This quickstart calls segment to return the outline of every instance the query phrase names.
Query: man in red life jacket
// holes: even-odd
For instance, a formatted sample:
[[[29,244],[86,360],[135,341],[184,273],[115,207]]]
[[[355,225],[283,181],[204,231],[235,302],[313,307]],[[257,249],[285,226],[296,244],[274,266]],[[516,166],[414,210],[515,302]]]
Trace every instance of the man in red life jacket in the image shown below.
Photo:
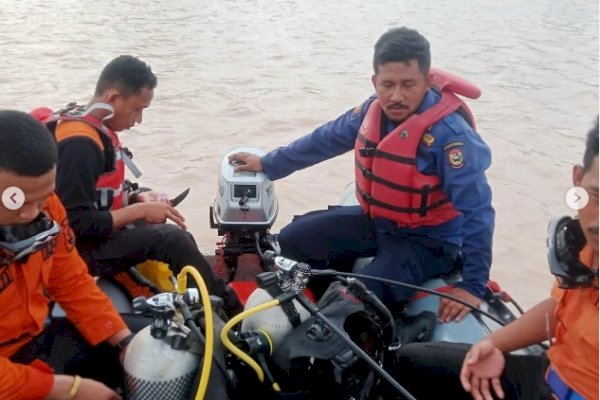
[[[54,129],[58,146],[59,156],[56,191],[67,210],[71,224],[77,236],[77,245],[93,272],[102,275],[114,274],[146,260],[165,261],[176,274],[185,265],[192,265],[200,271],[211,293],[223,297],[225,309],[230,314],[242,309],[237,297],[214,273],[198,249],[192,235],[187,232],[183,216],[157,191],[133,192],[125,180],[125,166],[132,166],[130,155],[121,145],[118,134],[142,122],[143,111],[150,106],[158,80],[147,64],[132,56],[124,55],[116,58],[106,65],[99,77],[93,97],[85,107],[71,107],[44,120],[49,124],[57,123]],[[140,172],[133,166],[132,171],[136,176]],[[176,224],[165,224],[169,219]],[[34,111],[34,115],[41,113],[39,109]]]
[[[476,131],[470,110],[455,94],[477,99],[480,90],[467,82],[443,72],[430,70],[431,59],[428,40],[416,31],[403,27],[389,30],[375,44],[372,81],[376,94],[357,107],[289,144],[260,157],[244,153],[233,154],[230,159],[243,162],[236,170],[263,171],[272,179],[277,179],[351,150],[355,151],[356,193],[361,206],[332,208],[297,218],[282,230],[279,238],[283,255],[309,264],[315,268],[337,267],[357,257],[374,256],[373,260],[361,273],[418,285],[431,277],[462,268],[462,281],[455,283],[448,293],[476,306],[484,294],[491,264],[494,211],[491,204],[492,194],[484,173],[491,163],[490,150]],[[403,303],[412,295],[411,291],[396,289],[376,282],[366,281],[369,287],[390,307]],[[442,298],[439,315],[443,322],[461,320],[469,310],[466,306]]]

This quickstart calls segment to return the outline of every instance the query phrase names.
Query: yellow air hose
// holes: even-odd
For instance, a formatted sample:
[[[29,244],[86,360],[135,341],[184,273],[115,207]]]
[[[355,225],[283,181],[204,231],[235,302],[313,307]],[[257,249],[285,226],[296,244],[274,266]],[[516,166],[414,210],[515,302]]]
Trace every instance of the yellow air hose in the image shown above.
[[[205,317],[205,347],[202,368],[199,385],[195,398],[195,400],[203,400],[207,389],[212,366],[214,335],[212,308],[207,287],[200,273],[193,266],[185,266],[177,276],[178,281],[177,290],[179,294],[184,294],[187,287],[187,278],[186,273],[189,273],[195,280],[200,291]]]
[[[279,305],[280,301],[277,299],[273,299],[273,300],[260,304],[245,311],[235,316],[225,324],[221,331],[220,337],[223,344],[226,348],[254,370],[260,382],[264,382],[264,372],[258,363],[255,361],[248,355],[232,343],[228,336],[228,333],[232,327],[245,318],[259,312]],[[272,388],[276,391],[280,391],[279,387],[275,382]]]

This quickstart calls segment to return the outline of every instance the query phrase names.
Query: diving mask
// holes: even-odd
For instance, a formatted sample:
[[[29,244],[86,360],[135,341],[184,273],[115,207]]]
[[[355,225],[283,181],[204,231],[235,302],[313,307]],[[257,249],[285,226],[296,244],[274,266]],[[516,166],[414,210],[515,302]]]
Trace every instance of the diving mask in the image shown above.
[[[579,260],[579,254],[587,242],[578,219],[566,216],[564,217],[558,217],[551,220],[548,229],[548,258],[551,272],[557,279],[561,288],[565,289],[569,289],[592,286],[594,281],[598,276],[598,270],[593,270],[589,268]]]
[[[24,259],[29,255],[45,248],[51,243],[60,232],[60,228],[58,223],[48,218],[45,213],[40,213],[32,222],[22,225],[0,225],[0,266],[5,266]]]

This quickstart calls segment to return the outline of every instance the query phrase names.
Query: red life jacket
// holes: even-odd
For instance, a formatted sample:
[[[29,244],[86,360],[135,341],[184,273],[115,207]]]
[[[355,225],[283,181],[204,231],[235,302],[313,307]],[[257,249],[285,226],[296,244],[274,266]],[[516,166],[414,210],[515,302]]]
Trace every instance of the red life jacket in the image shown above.
[[[432,76],[433,89],[441,92],[441,98],[439,102],[422,113],[412,115],[381,140],[385,128],[382,109],[377,99],[370,105],[359,131],[355,145],[355,169],[357,198],[363,210],[373,217],[381,217],[394,221],[401,227],[437,226],[460,215],[442,190],[440,179],[434,175],[425,175],[418,171],[416,165],[416,155],[424,135],[431,126],[456,110],[466,116],[466,120],[474,127],[474,123],[471,112],[466,105],[456,94],[460,94],[472,98],[477,98],[480,94],[479,89],[470,83],[448,73],[432,68],[431,72]]]
[[[100,137],[100,133],[109,139],[115,151],[115,161],[114,168],[101,175],[96,182],[96,202],[99,209],[109,209],[114,210],[126,206],[128,202],[128,186],[125,182],[125,165],[129,168],[136,178],[142,174],[133,163],[128,153],[123,149],[116,133],[90,114],[92,110],[99,108],[112,111],[112,107],[107,104],[98,103],[86,108],[71,103],[64,109],[54,112],[50,109],[42,107],[33,110],[30,114],[49,128],[54,135],[57,142],[73,137],[89,137],[104,153],[104,144]]]

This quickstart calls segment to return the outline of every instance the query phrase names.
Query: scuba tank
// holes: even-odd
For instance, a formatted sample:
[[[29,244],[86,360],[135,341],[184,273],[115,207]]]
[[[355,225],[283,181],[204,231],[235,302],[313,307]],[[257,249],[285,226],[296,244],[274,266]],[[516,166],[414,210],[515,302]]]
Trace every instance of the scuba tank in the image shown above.
[[[279,256],[274,251],[267,251],[261,255],[265,263],[277,272],[272,274],[268,273],[259,274],[256,278],[259,287],[252,292],[245,304],[245,310],[251,309],[259,305],[270,301],[288,290],[297,293],[305,291],[305,287],[310,275],[310,268],[305,264]],[[282,303],[280,305],[246,317],[242,322],[241,332],[261,330],[268,335],[272,343],[272,347],[276,349],[283,339],[294,329],[310,317],[310,312],[300,305],[296,299]]]
[[[134,312],[152,316],[152,324],[136,334],[127,348],[124,357],[125,393],[128,400],[151,400],[155,399],[188,400],[196,395],[201,375],[209,374],[210,378],[204,398],[228,400],[228,372],[225,366],[225,352],[220,341],[214,341],[212,360],[210,371],[203,371],[201,367],[205,350],[205,330],[210,328],[217,337],[224,324],[212,308],[213,326],[202,329],[195,323],[200,320],[200,326],[204,325],[203,310],[198,311],[199,295],[197,289],[190,288],[182,295],[171,293],[161,293],[148,299],[142,297],[134,299]]]
[[[277,349],[279,345],[290,332],[304,321],[310,317],[310,313],[295,300],[289,303],[292,307],[283,309],[281,305],[276,307],[271,308],[245,318],[242,322],[241,329],[242,332],[261,330],[267,334],[271,340],[273,349]],[[247,300],[244,309],[248,310],[274,299],[274,297],[266,289],[257,288],[252,293]]]
[[[148,326],[136,334],[126,350],[124,362],[125,381],[127,398],[132,400],[150,398],[180,400],[185,400],[189,398],[201,360],[200,355],[184,348],[186,339],[183,331],[177,328],[170,328],[164,338],[158,339],[152,336],[152,327]]]

